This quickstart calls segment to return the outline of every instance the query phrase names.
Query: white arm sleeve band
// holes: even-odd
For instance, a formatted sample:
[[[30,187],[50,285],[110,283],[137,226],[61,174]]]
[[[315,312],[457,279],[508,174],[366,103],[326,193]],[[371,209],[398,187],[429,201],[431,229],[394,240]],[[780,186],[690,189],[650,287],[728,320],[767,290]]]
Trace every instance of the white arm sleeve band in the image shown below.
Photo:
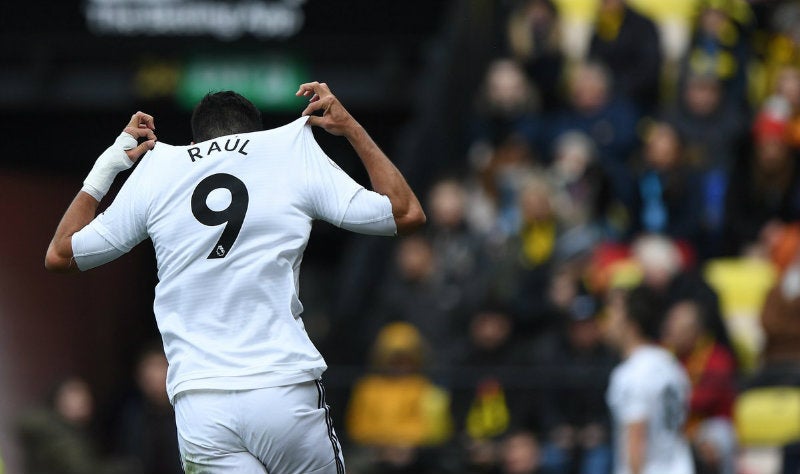
[[[110,243],[90,224],[85,227],[81,230],[73,235],[71,240],[73,252],[73,257],[78,268],[83,271],[105,264],[125,254],[126,252],[115,247]]]
[[[347,230],[363,234],[387,236],[394,236],[398,232],[392,211],[391,202],[388,197],[362,188],[358,190],[351,200],[346,210],[340,227]]]

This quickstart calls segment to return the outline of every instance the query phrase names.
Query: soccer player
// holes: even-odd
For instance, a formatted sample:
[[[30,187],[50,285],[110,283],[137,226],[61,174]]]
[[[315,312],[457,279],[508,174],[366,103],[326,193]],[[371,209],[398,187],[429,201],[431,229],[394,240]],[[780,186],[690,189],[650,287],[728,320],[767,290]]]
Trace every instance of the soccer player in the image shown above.
[[[406,180],[323,82],[302,84],[296,95],[311,98],[300,119],[279,128],[263,131],[260,112],[245,98],[232,92],[209,94],[195,107],[191,122],[195,143],[183,147],[156,143],[154,118],[138,111],[113,145],[100,156],[58,226],[46,254],[45,268],[59,272],[87,270],[115,259],[149,236],[156,251],[159,282],[156,288],[154,311],[169,362],[167,393],[175,408],[180,451],[186,473],[344,473],[344,465],[320,378],[327,365],[307,336],[301,318],[302,306],[298,298],[299,269],[313,220],[321,219],[351,231],[386,236],[410,232],[425,222],[424,212]],[[366,168],[374,191],[365,190],[329,159],[314,140],[311,125],[347,138]],[[105,212],[95,217],[97,207],[118,172],[130,166],[149,150]]]
[[[607,334],[608,340],[620,353],[624,360],[612,373],[606,399],[613,415],[615,438],[615,474],[694,474],[694,468],[691,451],[681,431],[687,416],[690,384],[682,368],[670,353],[654,344],[658,334],[661,317],[658,296],[646,287],[638,287],[623,296],[624,300],[610,306]]]

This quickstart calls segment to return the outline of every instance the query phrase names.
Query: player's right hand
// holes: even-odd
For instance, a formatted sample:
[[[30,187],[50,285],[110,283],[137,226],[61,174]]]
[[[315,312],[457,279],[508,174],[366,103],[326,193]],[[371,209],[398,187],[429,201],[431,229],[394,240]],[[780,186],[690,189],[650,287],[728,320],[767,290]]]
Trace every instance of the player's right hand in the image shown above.
[[[309,101],[310,103],[302,113],[303,116],[309,116],[308,123],[314,126],[318,126],[330,133],[337,136],[346,135],[354,130],[358,125],[355,120],[332,93],[326,83],[312,82],[301,85],[295,96],[311,96]],[[322,115],[313,115],[313,113],[322,110]]]
[[[143,138],[147,139],[134,148],[124,150],[131,162],[136,162],[145,152],[154,148],[157,138],[154,133],[155,127],[154,122],[154,118],[150,115],[140,111],[133,114],[129,122],[123,131],[131,136],[138,141]]]

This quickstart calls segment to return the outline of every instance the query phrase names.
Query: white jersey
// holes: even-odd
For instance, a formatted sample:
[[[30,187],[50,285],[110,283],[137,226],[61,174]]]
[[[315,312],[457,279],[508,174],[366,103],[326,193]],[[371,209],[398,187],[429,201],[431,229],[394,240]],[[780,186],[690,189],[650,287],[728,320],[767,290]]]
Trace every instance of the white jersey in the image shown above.
[[[606,399],[614,420],[616,441],[615,474],[628,474],[625,431],[628,424],[644,421],[647,427],[646,458],[643,474],[693,474],[694,470],[691,452],[681,430],[687,417],[690,385],[683,369],[671,354],[660,347],[649,345],[638,348],[612,372]]]
[[[352,199],[361,192],[377,196],[377,205],[368,213],[371,221],[389,220],[395,229],[389,199],[365,190],[325,155],[314,139],[306,116],[285,126],[271,130],[227,136],[188,146],[175,146],[159,143],[143,158],[107,210],[74,236],[71,245],[81,271],[111,259],[93,262],[92,255],[105,252],[103,244],[124,253],[149,236],[155,248],[159,281],[155,293],[154,311],[169,363],[167,389],[171,400],[182,391],[197,389],[242,390],[286,385],[318,379],[327,365],[306,334],[300,315],[303,309],[298,292],[299,270],[314,218],[341,226]]]

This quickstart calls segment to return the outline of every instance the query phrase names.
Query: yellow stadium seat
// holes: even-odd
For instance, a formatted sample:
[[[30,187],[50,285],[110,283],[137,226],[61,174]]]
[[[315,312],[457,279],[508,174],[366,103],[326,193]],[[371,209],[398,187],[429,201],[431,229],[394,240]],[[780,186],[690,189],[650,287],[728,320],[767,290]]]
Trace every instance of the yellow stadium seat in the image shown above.
[[[734,419],[739,441],[743,446],[781,446],[793,441],[800,440],[800,388],[779,386],[751,389],[742,393],[735,402],[734,411]]]

